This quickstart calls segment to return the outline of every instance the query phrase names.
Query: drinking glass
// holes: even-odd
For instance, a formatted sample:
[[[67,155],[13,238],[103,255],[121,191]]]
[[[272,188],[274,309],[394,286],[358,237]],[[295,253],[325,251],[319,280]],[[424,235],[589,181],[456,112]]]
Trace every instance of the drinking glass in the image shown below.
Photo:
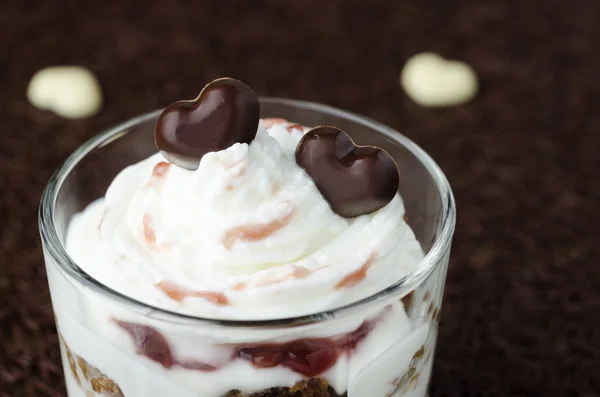
[[[125,167],[143,160],[156,152],[153,131],[160,110],[137,117],[99,134],[77,149],[51,178],[42,196],[39,215],[39,224],[69,397],[116,396],[123,397],[273,397],[278,396],[309,397],[353,397],[426,396],[429,384],[441,310],[442,297],[455,221],[455,209],[452,193],[444,174],[430,157],[412,141],[390,128],[367,118],[320,104],[276,98],[260,98],[262,117],[286,119],[305,126],[333,125],[347,132],[356,143],[380,146],[395,158],[401,172],[400,193],[404,201],[407,220],[426,254],[415,270],[398,280],[390,280],[390,286],[373,295],[330,310],[294,317],[267,320],[241,321],[195,317],[154,307],[111,289],[89,275],[72,260],[65,249],[65,237],[71,217],[102,196],[115,176]]]

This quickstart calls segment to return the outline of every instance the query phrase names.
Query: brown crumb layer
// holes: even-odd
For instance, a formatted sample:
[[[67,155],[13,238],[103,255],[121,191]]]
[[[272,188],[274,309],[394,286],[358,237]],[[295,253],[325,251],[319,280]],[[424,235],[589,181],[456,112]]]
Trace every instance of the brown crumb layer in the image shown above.
[[[229,392],[223,397],[347,397],[347,393],[340,395],[333,390],[324,379],[316,378],[304,380],[297,383],[291,387],[283,387],[266,389],[262,391],[248,395],[235,390]]]

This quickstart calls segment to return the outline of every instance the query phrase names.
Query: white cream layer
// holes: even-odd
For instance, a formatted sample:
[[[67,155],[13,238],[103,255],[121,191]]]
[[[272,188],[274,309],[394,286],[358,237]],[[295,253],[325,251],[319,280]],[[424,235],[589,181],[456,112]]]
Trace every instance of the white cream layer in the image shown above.
[[[350,303],[381,290],[412,271],[423,257],[422,250],[412,231],[403,219],[404,207],[399,194],[380,211],[348,220],[333,213],[311,179],[295,162],[295,147],[305,131],[301,126],[291,127],[289,123],[274,124],[267,130],[261,121],[255,140],[250,144],[236,144],[225,150],[207,154],[194,172],[168,164],[159,153],[125,169],[115,178],[104,198],[98,200],[72,219],[67,236],[67,251],[87,273],[112,289],[154,306],[202,317],[237,319],[264,319],[288,317],[317,312]]]

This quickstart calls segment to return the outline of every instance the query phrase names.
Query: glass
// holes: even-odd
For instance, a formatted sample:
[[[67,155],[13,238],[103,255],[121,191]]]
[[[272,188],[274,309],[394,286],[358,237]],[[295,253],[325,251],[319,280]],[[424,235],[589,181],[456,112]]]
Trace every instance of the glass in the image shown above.
[[[339,308],[294,318],[256,321],[227,321],[189,316],[153,307],[110,289],[88,275],[71,260],[64,247],[65,235],[70,218],[104,193],[112,180],[122,169],[155,153],[153,130],[158,111],[132,119],[98,135],[76,150],[50,180],[41,200],[39,223],[52,299],[59,335],[69,397],[112,396],[138,397],[341,396],[357,397],[426,396],[429,384],[455,217],[453,196],[445,176],[431,158],[410,140],[392,129],[367,118],[319,104],[274,98],[260,98],[262,117],[282,118],[307,126],[334,125],[348,132],[357,144],[377,145],[388,151],[397,160],[401,173],[400,191],[405,203],[406,217],[426,255],[414,271],[379,293]],[[204,356],[228,356],[217,365],[209,365],[197,358]],[[386,323],[389,312],[395,312],[394,321]]]

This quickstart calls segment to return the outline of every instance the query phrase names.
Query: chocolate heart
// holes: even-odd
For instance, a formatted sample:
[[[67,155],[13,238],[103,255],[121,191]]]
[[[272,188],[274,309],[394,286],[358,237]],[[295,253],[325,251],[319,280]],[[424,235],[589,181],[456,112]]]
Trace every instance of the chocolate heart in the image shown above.
[[[252,89],[240,81],[229,78],[220,78],[206,85],[197,98],[190,101],[178,101],[168,106],[159,116],[155,129],[155,141],[158,149],[168,161],[180,167],[192,170],[197,169],[201,158],[207,153],[226,149],[236,143],[249,143],[255,138],[259,121],[260,108],[257,96]]]
[[[378,147],[370,146],[357,146],[347,134],[338,128],[327,126],[319,126],[306,133],[300,141],[296,149],[296,162],[312,178],[320,192],[328,202],[335,213],[346,218],[354,217],[373,212],[387,205],[394,197],[398,191],[399,181],[399,172],[396,162],[388,153]]]

